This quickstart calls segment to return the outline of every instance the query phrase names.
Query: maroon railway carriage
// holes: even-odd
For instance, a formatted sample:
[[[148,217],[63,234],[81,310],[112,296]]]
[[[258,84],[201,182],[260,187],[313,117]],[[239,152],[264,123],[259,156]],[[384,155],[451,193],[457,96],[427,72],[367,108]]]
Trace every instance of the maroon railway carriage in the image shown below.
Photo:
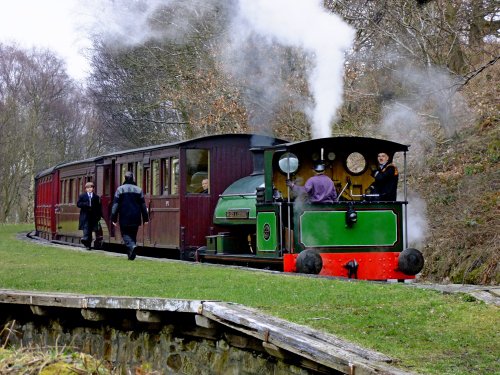
[[[79,243],[81,236],[78,226],[79,210],[76,206],[78,195],[83,192],[85,183],[91,180],[95,184],[97,194],[101,196],[103,205],[102,235],[104,243],[121,243],[120,231],[112,226],[109,220],[114,192],[123,180],[126,171],[133,171],[138,185],[143,189],[150,216],[149,224],[141,226],[138,237],[139,245],[161,249],[165,256],[191,258],[197,248],[206,244],[206,237],[220,231],[213,223],[213,213],[220,194],[234,181],[253,173],[253,155],[250,150],[254,147],[280,144],[285,141],[266,136],[246,134],[212,135],[211,136],[185,141],[118,152],[80,161],[58,165],[37,175],[36,182],[35,217],[36,232],[41,237],[51,240]],[[201,183],[204,178],[209,178],[209,193],[202,193]]]
[[[35,187],[35,205],[34,210],[35,226],[39,236],[48,240],[52,240],[55,238],[56,232],[55,208],[59,201],[59,171],[53,167],[41,172],[36,176]]]
[[[56,241],[59,240],[67,242],[78,242],[82,232],[78,230],[79,208],[76,207],[76,202],[79,194],[83,192],[85,183],[91,181],[95,181],[95,164],[100,158],[91,158],[82,161],[60,164],[39,173],[35,178],[35,227],[38,235],[43,238]]]

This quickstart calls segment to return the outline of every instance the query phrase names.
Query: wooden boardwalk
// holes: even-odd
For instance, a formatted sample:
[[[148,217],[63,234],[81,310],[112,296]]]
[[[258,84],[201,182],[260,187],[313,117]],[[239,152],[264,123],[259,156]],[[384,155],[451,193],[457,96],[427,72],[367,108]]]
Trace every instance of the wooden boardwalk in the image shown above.
[[[82,295],[77,294],[32,292],[0,289],[0,309],[6,309],[14,305],[28,305],[34,315],[54,314],[55,310],[64,317],[64,309],[80,309],[84,319],[92,321],[105,321],[107,310],[112,310],[115,317],[118,309],[130,315],[130,309],[134,312],[137,320],[141,322],[159,322],[162,318],[161,312],[194,314],[197,326],[206,328],[225,327],[242,335],[257,340],[262,345],[261,349],[277,359],[282,360],[294,356],[306,368],[326,368],[338,373],[361,375],[370,374],[392,374],[396,375],[411,374],[392,366],[392,359],[381,353],[367,349],[341,339],[333,335],[324,333],[263,314],[257,310],[237,304],[212,301],[154,298]]]

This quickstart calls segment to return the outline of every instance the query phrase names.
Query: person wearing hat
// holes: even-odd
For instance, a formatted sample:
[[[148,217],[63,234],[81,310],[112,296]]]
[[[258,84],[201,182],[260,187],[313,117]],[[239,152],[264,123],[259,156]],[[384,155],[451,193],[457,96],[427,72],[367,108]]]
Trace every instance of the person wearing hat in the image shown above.
[[[380,152],[377,156],[379,165],[373,174],[375,180],[370,187],[371,194],[378,194],[378,197],[374,200],[381,201],[396,201],[397,199],[398,171],[396,167],[393,163],[387,152]]]
[[[149,217],[142,189],[135,184],[133,172],[129,171],[125,173],[124,182],[115,192],[112,208],[111,217],[112,224],[116,226],[117,219],[119,218],[120,232],[123,240],[128,250],[128,260],[134,260],[136,256],[136,240],[139,227],[143,221],[144,225],[149,222]]]
[[[78,229],[83,231],[81,242],[89,251],[91,249],[92,239],[92,232],[96,232],[96,238],[97,240],[99,222],[102,216],[102,206],[100,198],[97,194],[94,193],[94,184],[88,181],[85,185],[86,192],[79,195],[77,205],[80,208],[79,225]]]
[[[329,177],[324,174],[326,168],[324,163],[319,163],[314,166],[315,175],[309,178],[306,182],[304,186],[299,186],[287,179],[287,184],[295,194],[308,194],[310,203],[332,203],[337,199],[337,195],[333,181]]]

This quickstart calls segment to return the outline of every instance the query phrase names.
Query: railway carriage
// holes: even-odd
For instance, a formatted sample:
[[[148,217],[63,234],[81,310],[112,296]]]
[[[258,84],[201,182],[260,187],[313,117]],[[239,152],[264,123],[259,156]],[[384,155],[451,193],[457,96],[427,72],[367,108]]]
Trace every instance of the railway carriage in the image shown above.
[[[96,193],[101,197],[103,209],[102,233],[97,244],[121,244],[120,231],[111,225],[110,216],[114,192],[123,181],[125,172],[132,171],[139,186],[143,189],[150,216],[150,223],[141,226],[138,235],[138,245],[157,250],[158,255],[194,259],[195,250],[206,242],[206,237],[219,232],[219,228],[213,224],[212,215],[219,196],[230,183],[252,173],[254,166],[252,148],[272,145],[285,142],[273,137],[249,134],[231,134],[204,137],[191,140],[112,153],[86,160],[60,164],[39,174],[36,178],[36,196],[35,203],[36,231],[39,236],[52,240],[79,244],[81,236],[78,226],[79,210],[76,206],[76,201],[86,182],[91,181],[96,184]],[[209,193],[201,193],[201,181],[204,177],[209,179]]]
[[[61,164],[42,172],[36,177],[35,222],[37,235],[50,240],[74,243],[79,242],[77,197],[88,181],[94,182],[103,204],[102,230],[93,247],[122,243],[119,229],[112,226],[109,220],[114,192],[123,180],[125,172],[132,171],[144,193],[150,216],[150,223],[139,228],[138,245],[150,249],[160,256],[200,261],[266,267],[284,271],[377,280],[413,278],[423,267],[423,257],[418,250],[408,248],[407,238],[406,145],[379,139],[356,137],[335,137],[290,143],[280,139],[252,134],[232,134],[203,137],[191,140],[118,152],[76,162]],[[383,151],[392,157],[402,153],[403,161],[400,182],[401,200],[382,202],[367,190],[373,181],[372,170],[377,166],[377,154]],[[289,178],[302,185],[313,173],[313,165],[319,161],[326,165],[325,173],[334,181],[339,199],[331,204],[311,204],[301,197],[293,197],[285,182]],[[201,181],[209,178],[209,193],[202,192]]]

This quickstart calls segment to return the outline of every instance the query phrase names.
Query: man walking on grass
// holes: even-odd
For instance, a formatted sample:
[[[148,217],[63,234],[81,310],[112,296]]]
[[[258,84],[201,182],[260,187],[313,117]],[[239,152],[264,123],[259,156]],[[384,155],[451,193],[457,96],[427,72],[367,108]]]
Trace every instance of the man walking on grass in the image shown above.
[[[124,182],[116,191],[112,207],[111,220],[113,225],[116,226],[117,218],[119,218],[120,231],[124,242],[128,250],[128,260],[134,260],[136,256],[136,241],[138,229],[142,222],[148,224],[149,218],[142,189],[135,184],[134,179],[134,174],[129,171],[125,173]]]

